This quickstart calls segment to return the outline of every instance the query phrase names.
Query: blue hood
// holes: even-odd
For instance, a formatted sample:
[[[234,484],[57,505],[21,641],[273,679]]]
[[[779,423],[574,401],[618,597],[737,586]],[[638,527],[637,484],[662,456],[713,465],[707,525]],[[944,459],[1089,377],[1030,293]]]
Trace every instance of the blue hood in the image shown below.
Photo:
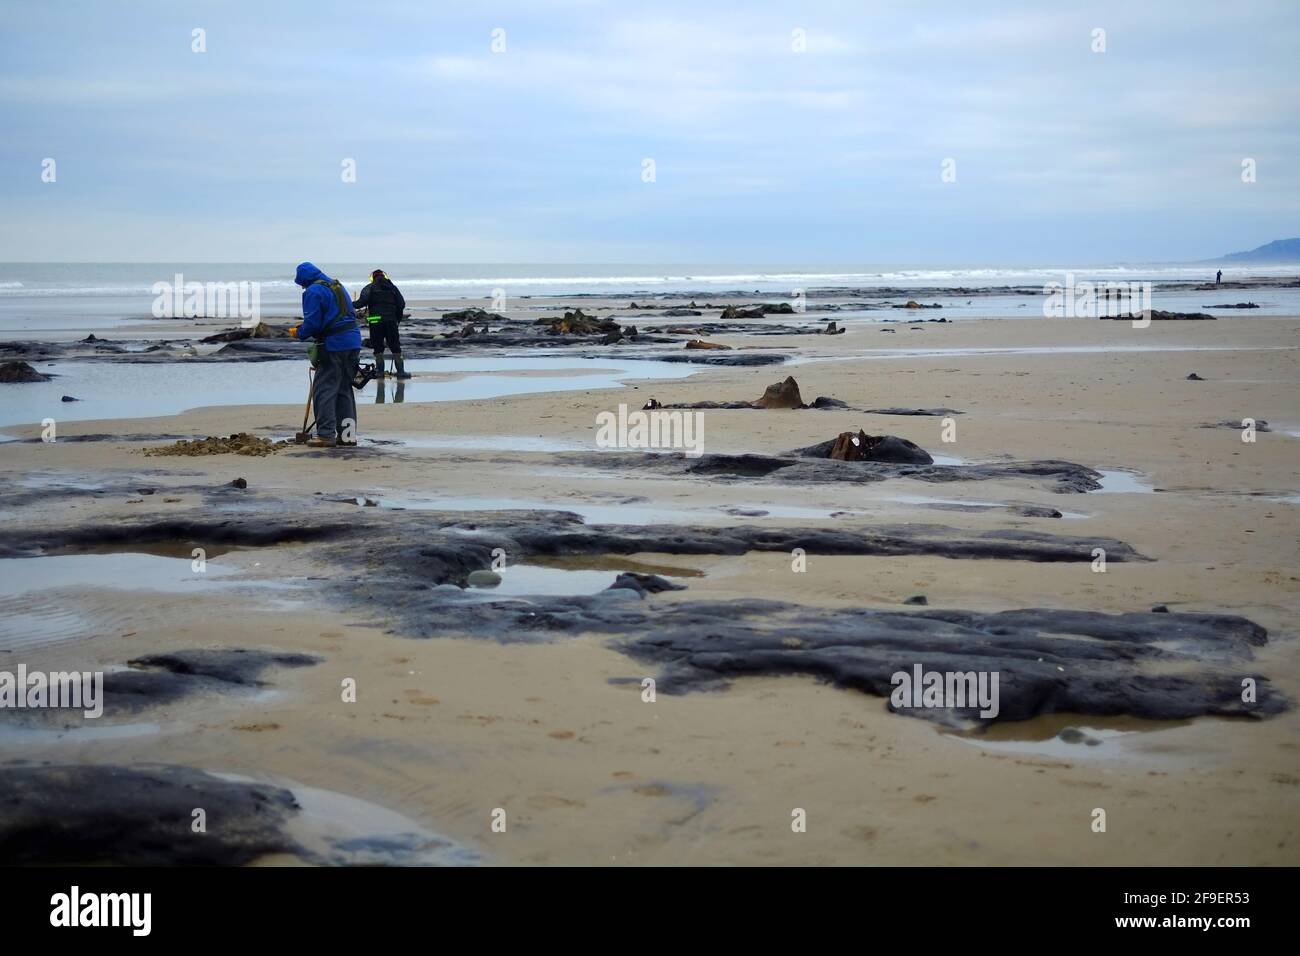
[[[295,282],[303,287],[302,301],[303,321],[297,330],[297,338],[302,341],[323,341],[326,352],[360,350],[362,341],[351,299],[346,290],[340,286],[342,303],[328,286],[313,284],[321,280],[329,282],[329,278],[310,261],[297,265]]]
[[[318,279],[329,279],[323,272],[312,263],[308,261],[300,263],[296,268],[295,283],[305,288]]]

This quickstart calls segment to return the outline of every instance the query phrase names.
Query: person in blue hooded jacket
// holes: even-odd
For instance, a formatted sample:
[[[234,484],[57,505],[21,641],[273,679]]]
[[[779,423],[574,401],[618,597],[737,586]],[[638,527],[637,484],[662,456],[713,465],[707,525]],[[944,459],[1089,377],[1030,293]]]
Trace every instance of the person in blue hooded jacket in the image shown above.
[[[362,339],[350,296],[340,283],[329,278],[311,262],[304,262],[297,266],[295,283],[303,288],[302,299],[303,322],[293,331],[296,338],[317,343],[318,358],[312,393],[316,419],[316,436],[306,443],[313,447],[355,446],[357,411],[352,382],[357,372]]]

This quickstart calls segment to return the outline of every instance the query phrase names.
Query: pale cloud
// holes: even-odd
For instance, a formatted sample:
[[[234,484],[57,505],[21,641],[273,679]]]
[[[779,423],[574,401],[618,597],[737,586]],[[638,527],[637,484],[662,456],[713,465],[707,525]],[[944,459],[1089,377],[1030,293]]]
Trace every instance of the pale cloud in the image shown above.
[[[0,200],[7,213],[0,258],[298,258],[301,249],[325,246],[320,258],[407,260],[843,261],[854,258],[977,261],[984,257],[1196,258],[1293,234],[1300,197],[1300,86],[1293,63],[1300,40],[1300,7],[1261,0],[1216,4],[1103,2],[1088,5],[808,2],[782,8],[739,2],[503,4],[486,7],[381,2],[329,9],[300,0],[260,5],[214,4],[183,10],[163,1],[71,3],[16,3],[0,25],[8,60],[0,70]],[[1243,155],[1259,159],[1260,181],[1245,188],[1237,175]],[[209,53],[190,53],[190,29],[206,28]],[[59,160],[58,184],[39,181],[43,157]],[[957,183],[940,183],[940,161],[957,160]],[[1088,48],[1093,27],[1107,29],[1107,53]],[[491,53],[491,29],[507,30],[507,52]],[[656,160],[657,181],[641,181],[642,158]],[[345,157],[357,162],[356,183],[339,178]],[[794,29],[806,30],[806,52],[791,48]]]

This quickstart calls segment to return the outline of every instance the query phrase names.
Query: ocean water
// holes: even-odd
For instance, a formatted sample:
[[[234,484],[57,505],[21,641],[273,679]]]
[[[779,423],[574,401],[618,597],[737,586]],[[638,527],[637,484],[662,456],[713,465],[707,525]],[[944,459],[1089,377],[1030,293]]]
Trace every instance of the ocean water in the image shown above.
[[[320,267],[357,293],[374,267],[384,267],[409,300],[462,299],[468,304],[489,304],[496,290],[504,290],[508,312],[512,301],[539,296],[607,295],[630,298],[655,293],[757,293],[787,301],[798,289],[841,288],[867,291],[885,288],[982,288],[1024,286],[1039,288],[1050,282],[1064,282],[1068,270],[1080,281],[1189,281],[1213,279],[1214,265],[1126,265],[1048,268],[879,268],[826,266],[805,268],[766,265],[560,264],[368,264],[319,262]],[[262,316],[295,315],[301,291],[293,284],[294,264],[168,263],[0,263],[0,332],[40,332],[107,328],[152,317],[158,282],[173,287],[178,273],[186,283],[256,283]],[[1207,292],[1156,290],[1153,307],[1189,310],[1225,302],[1256,301],[1262,308],[1237,315],[1300,314],[1299,289]],[[1040,300],[998,295],[964,296],[955,292],[930,298],[943,304],[947,317],[1041,315]],[[1300,277],[1300,266],[1288,267],[1224,267],[1224,279],[1266,276]],[[881,313],[844,314],[844,319],[880,320]]]

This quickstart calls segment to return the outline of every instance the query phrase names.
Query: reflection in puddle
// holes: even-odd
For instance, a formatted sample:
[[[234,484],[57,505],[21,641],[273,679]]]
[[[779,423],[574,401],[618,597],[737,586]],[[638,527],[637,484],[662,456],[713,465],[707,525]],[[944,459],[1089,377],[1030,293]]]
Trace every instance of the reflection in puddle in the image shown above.
[[[182,592],[201,585],[209,576],[220,577],[224,572],[211,566],[203,574],[195,571],[188,557],[162,557],[155,554],[106,552],[95,554],[64,554],[30,558],[0,558],[0,596],[11,596],[36,591],[68,587],[83,588],[103,588]]]
[[[996,508],[1007,507],[1002,503],[978,500],[955,499],[934,497],[919,495],[894,495],[884,499],[889,501],[909,504],[928,505],[932,504],[955,505],[989,508]]]
[[[366,866],[385,865],[416,866],[469,866],[480,862],[477,854],[391,810],[344,794],[310,787],[294,786],[292,790],[302,811],[286,828],[305,849],[330,865]]]
[[[247,579],[244,570],[214,565],[209,554],[201,572],[190,556],[190,547],[165,543],[155,546],[158,551],[173,555],[177,548],[184,556],[165,556],[155,553],[143,553],[149,546],[130,552],[107,550],[96,553],[56,554],[38,557],[0,559],[0,650],[19,650],[64,641],[85,639],[130,629],[139,619],[143,601],[132,592],[159,592],[169,594],[199,594],[205,591],[254,588],[268,595],[299,590],[299,585],[286,581]],[[258,601],[258,609],[273,610],[297,607],[297,601]]]
[[[7,386],[6,403],[0,407],[0,425],[38,422],[56,411],[61,422],[68,416],[60,396],[71,390],[94,412],[94,419],[119,419],[173,415],[193,408],[238,405],[284,404],[301,406],[306,386],[306,361],[296,360],[260,362],[254,375],[245,363],[134,363],[56,362],[49,368],[60,377],[48,382]],[[492,398],[521,394],[623,387],[628,379],[683,379],[701,370],[689,364],[621,358],[527,357],[500,356],[475,358],[441,358],[407,361],[407,368],[417,376],[404,384],[405,404]],[[358,393],[359,401],[374,401],[376,384],[372,383]],[[440,378],[421,378],[432,373]]]
[[[476,853],[388,808],[338,792],[303,786],[289,781],[268,777],[252,778],[233,774],[211,773],[215,778],[235,782],[263,782],[291,790],[300,811],[287,822],[286,832],[300,845],[308,862],[337,866],[465,866],[479,863]]]
[[[1134,473],[1116,470],[1100,472],[1101,489],[1093,493],[1154,493],[1154,486],[1146,482]]]
[[[215,583],[220,586],[291,587],[283,582],[234,579],[240,570],[212,564],[211,559],[217,552],[205,553],[206,559],[201,565],[191,557],[193,549],[184,545],[161,544],[127,552],[116,550],[53,554],[34,558],[0,558],[0,595],[5,597],[60,588],[99,588],[175,592],[185,592]]]
[[[195,547],[191,542],[173,541],[161,541],[147,544],[117,545],[107,545],[72,548],[52,549],[47,552],[47,556],[66,556],[79,555],[86,556],[109,555],[146,555],[174,559],[182,559],[188,564],[193,560]],[[230,545],[205,545],[202,549],[206,561],[232,552],[246,550],[242,547]],[[218,569],[217,574],[230,573],[230,569]]]
[[[1190,725],[1190,720],[1165,721],[1145,720],[1129,717],[1105,717],[1063,714],[1042,715],[1026,721],[1009,721],[992,724],[985,729],[964,733],[947,733],[954,739],[991,751],[1028,756],[1045,756],[1064,760],[1087,759],[1114,759],[1137,756],[1131,752],[1131,745],[1152,733]],[[1151,753],[1143,753],[1143,760],[1151,759]]]
[[[361,439],[361,444],[385,444],[391,442],[402,448],[419,449],[455,449],[523,452],[548,452],[587,451],[596,449],[594,443],[573,442],[539,436],[487,435],[430,436],[410,434],[384,434]]]
[[[1017,503],[933,497],[922,495],[893,495],[883,500],[925,507],[970,509],[981,510],[1004,510],[1023,507]],[[1053,506],[1054,510],[1058,510],[1063,518],[1081,519],[1091,517],[1086,513],[1062,511]]]
[[[614,571],[580,570],[522,564],[503,568],[499,573],[500,583],[494,587],[481,589],[502,596],[547,595],[593,595],[608,589],[617,576]]]
[[[558,595],[565,596],[594,595],[608,590],[620,573],[629,572],[658,575],[669,578],[702,577],[704,572],[694,569],[685,569],[664,565],[653,565],[621,558],[603,556],[594,558],[580,558],[539,560],[535,563],[509,565],[499,571],[500,583],[494,586],[473,589],[499,596]]]

